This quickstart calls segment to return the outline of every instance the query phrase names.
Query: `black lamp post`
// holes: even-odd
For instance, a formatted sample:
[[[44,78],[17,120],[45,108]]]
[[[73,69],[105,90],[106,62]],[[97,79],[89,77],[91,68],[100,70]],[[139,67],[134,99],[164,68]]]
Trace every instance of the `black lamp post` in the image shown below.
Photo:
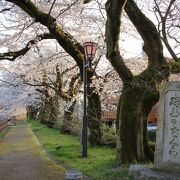
[[[88,84],[87,79],[87,68],[91,68],[92,62],[92,61],[94,58],[96,52],[97,46],[97,44],[93,42],[86,42],[84,45],[85,54],[85,58],[83,64],[83,74],[84,90],[84,94],[83,101],[84,99],[83,108],[83,116],[82,131],[81,135],[82,151],[82,158],[87,157],[87,88]]]

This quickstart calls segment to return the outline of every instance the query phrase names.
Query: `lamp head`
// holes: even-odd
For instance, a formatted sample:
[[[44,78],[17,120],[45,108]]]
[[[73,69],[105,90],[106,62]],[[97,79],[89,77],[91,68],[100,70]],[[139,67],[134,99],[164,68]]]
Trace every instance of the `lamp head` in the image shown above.
[[[93,60],[96,52],[97,47],[97,43],[93,42],[85,42],[84,45],[85,54],[87,59],[89,59]]]

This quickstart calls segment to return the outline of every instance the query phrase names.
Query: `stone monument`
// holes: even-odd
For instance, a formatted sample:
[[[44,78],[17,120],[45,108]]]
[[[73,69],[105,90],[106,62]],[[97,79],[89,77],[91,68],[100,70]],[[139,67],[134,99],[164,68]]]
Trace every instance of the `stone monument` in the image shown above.
[[[176,82],[171,82],[164,84],[164,85],[161,90],[160,97],[159,108],[159,112],[158,127],[156,137],[156,142],[154,167],[158,169],[163,169],[166,171],[176,171],[180,173],[180,81]]]
[[[156,140],[155,155],[154,162],[154,166],[151,168],[143,167],[145,166],[135,165],[131,166],[129,172],[132,179],[139,180],[146,180],[150,179],[155,180],[180,180],[180,80],[175,82],[169,82],[164,84],[161,88],[160,95],[159,108],[159,112],[157,124]]]

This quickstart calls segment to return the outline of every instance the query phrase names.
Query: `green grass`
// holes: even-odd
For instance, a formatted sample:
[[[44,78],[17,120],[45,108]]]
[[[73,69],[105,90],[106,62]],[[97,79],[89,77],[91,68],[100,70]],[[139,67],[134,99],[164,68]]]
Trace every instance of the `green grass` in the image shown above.
[[[88,158],[81,158],[81,147],[79,139],[76,137],[69,135],[60,134],[59,130],[54,129],[50,129],[36,121],[32,121],[28,120],[31,125],[34,132],[37,136],[48,153],[58,162],[65,165],[69,168],[72,168],[80,171],[84,174],[93,178],[93,180],[117,180],[121,179],[123,180],[128,179],[128,167],[121,166],[120,167],[116,158],[116,153],[115,148],[100,146],[92,147],[88,146]]]
[[[4,137],[9,130],[9,127],[6,127],[4,130],[0,131],[0,140]]]

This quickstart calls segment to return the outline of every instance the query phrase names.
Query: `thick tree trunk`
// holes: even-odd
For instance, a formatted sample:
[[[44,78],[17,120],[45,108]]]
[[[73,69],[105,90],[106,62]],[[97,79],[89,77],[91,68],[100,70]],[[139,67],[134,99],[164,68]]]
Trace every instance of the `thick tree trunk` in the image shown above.
[[[88,93],[88,102],[87,113],[88,127],[90,132],[89,137],[89,141],[91,145],[96,145],[101,144],[101,135],[102,137],[101,128],[101,103],[99,94],[94,91],[93,92],[93,88],[91,88],[91,93]]]
[[[40,111],[38,117],[38,121],[39,119],[42,124],[47,124],[48,122],[50,111],[50,107],[48,102],[44,102],[46,103],[40,108]]]
[[[118,137],[117,143],[118,157],[122,164],[128,164],[134,162],[139,162],[152,161],[153,159],[153,153],[148,144],[147,133],[147,118],[150,111],[152,107],[158,100],[158,92],[156,91],[151,91],[146,88],[138,87],[129,87],[124,89],[120,99],[119,106],[119,110],[120,112],[117,117],[120,124],[119,125],[120,127],[118,131],[119,136]]]
[[[38,111],[39,111],[39,108],[35,107],[32,105],[31,106],[27,106],[26,108],[27,112],[27,118],[31,119],[36,120]]]
[[[71,123],[73,118],[74,109],[76,104],[76,100],[75,99],[72,103],[64,112],[63,124],[61,126],[61,132],[69,134],[72,134],[73,132],[71,127]]]
[[[57,122],[60,107],[59,98],[59,97],[60,96],[56,95],[52,97],[51,96],[49,103],[50,108],[49,112],[50,112],[48,121],[47,123],[48,127],[52,128],[53,127],[56,125],[56,120]]]

